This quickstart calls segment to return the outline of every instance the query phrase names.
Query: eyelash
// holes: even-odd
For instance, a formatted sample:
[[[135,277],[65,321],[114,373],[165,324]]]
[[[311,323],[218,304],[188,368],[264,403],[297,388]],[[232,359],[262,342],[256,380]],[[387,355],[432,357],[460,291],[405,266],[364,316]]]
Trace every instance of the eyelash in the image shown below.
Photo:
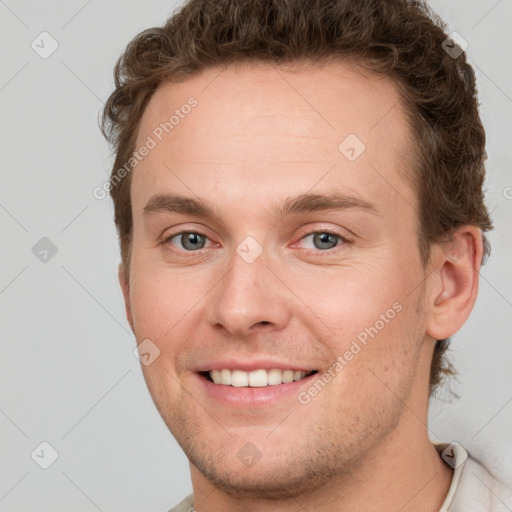
[[[339,243],[332,248],[323,250],[317,249],[306,249],[306,253],[310,254],[313,253],[317,257],[329,256],[338,249],[347,244],[352,243],[349,239],[334,230],[324,229],[322,230],[317,230],[306,233],[298,240],[301,241],[310,236],[316,234],[328,234],[337,237],[341,243]],[[163,245],[167,244],[172,240],[177,237],[184,234],[196,234],[204,237],[209,240],[208,236],[198,231],[189,230],[191,231],[184,230],[184,231],[177,232],[165,237],[165,238],[161,243]],[[200,254],[203,249],[192,251],[177,249],[179,252],[196,253]],[[175,248],[170,250],[176,250]]]
[[[310,236],[316,234],[327,234],[332,235],[339,239],[339,243],[332,248],[323,250],[317,249],[306,249],[306,252],[309,254],[313,253],[315,257],[322,257],[331,256],[335,252],[339,251],[345,245],[349,244],[351,242],[348,238],[333,230],[327,229],[323,229],[309,232],[305,234],[301,237],[299,241],[301,241]]]

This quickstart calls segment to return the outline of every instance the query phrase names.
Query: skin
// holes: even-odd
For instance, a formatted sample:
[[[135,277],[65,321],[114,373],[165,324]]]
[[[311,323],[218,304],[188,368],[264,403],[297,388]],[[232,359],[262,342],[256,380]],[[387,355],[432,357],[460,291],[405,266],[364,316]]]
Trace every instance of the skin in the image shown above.
[[[481,232],[470,225],[459,229],[450,243],[432,246],[432,263],[425,269],[420,260],[417,230],[417,196],[405,174],[411,172],[409,128],[394,84],[341,63],[305,64],[293,70],[260,63],[208,69],[178,84],[161,84],[144,111],[136,147],[192,95],[199,103],[136,167],[132,174],[133,249],[129,276],[120,265],[119,277],[125,300],[127,317],[139,343],[148,338],[161,350],[158,359],[142,369],[151,395],[164,421],[189,458],[196,511],[257,510],[322,510],[438,511],[450,486],[452,471],[438,455],[429,439],[427,424],[429,371],[435,341],[452,335],[464,324],[475,302],[482,254]],[[261,356],[324,372],[350,348],[352,340],[398,302],[402,308],[326,386],[305,405],[294,394],[260,407],[229,407],[206,394],[195,370],[201,365],[222,358],[250,360]],[[279,219],[272,214],[290,196],[308,193],[327,194],[334,191],[372,203],[377,213],[354,208],[291,214]],[[203,201],[217,214],[215,218],[170,212],[144,213],[144,207],[155,194],[170,192]],[[367,147],[352,163],[337,148],[348,134],[355,134]],[[250,264],[237,253],[237,246],[250,235],[264,251]],[[178,234],[184,230],[204,234],[204,248],[191,251]],[[262,458],[249,468],[236,454],[250,441]],[[329,249],[315,244],[312,233],[323,233],[327,229],[349,239],[344,243],[335,236]]]

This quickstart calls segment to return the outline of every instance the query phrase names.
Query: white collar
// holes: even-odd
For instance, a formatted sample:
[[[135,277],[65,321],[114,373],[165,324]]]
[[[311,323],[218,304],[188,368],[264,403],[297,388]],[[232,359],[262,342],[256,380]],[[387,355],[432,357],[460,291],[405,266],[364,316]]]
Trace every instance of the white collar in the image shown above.
[[[463,469],[469,456],[468,452],[459,444],[456,441],[451,443],[434,443],[434,446],[444,461],[454,470],[450,486],[448,492],[439,512],[448,512],[450,506],[459,484]]]

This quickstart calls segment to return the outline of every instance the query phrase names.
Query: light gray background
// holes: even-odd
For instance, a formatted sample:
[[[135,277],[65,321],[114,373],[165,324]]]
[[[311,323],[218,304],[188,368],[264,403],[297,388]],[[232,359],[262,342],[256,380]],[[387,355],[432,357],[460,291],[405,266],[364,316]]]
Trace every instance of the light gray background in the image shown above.
[[[0,283],[1,346],[0,361],[0,511],[90,511],[163,512],[191,491],[187,460],[165,426],[151,400],[133,351],[136,344],[126,321],[116,273],[119,257],[110,199],[96,200],[91,191],[107,179],[112,161],[110,151],[97,126],[98,113],[113,87],[112,70],[116,59],[130,39],[145,28],[161,24],[178,3],[173,1],[70,0],[52,1],[0,0],[0,162],[1,168],[0,211],[1,240]],[[462,375],[452,388],[462,397],[458,400],[433,402],[431,410],[431,435],[435,441],[458,441],[508,482],[512,482],[512,395],[511,362],[512,274],[509,267],[512,253],[512,181],[510,147],[512,139],[512,76],[510,67],[512,0],[451,0],[430,3],[469,43],[468,54],[477,71],[482,108],[481,112],[488,136],[487,202],[496,226],[490,237],[494,252],[481,273],[481,290],[473,315],[452,343],[452,358]],[[60,46],[48,59],[42,59],[30,46],[43,30],[49,32]],[[30,455],[45,440],[58,451],[58,459],[47,469],[40,468]],[[45,263],[36,258],[31,249],[42,237],[48,237],[59,251]]]

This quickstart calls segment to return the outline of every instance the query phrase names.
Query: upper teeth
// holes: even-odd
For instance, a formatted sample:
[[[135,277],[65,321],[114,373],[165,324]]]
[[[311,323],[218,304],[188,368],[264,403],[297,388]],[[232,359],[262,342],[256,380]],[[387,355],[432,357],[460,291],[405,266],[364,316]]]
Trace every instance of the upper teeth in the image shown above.
[[[263,387],[269,385],[275,385],[297,381],[305,377],[309,373],[305,371],[299,371],[275,369],[265,370],[267,369],[260,369],[249,372],[238,370],[221,369],[223,370],[213,370],[208,373],[215,384],[230,385],[236,387]]]

